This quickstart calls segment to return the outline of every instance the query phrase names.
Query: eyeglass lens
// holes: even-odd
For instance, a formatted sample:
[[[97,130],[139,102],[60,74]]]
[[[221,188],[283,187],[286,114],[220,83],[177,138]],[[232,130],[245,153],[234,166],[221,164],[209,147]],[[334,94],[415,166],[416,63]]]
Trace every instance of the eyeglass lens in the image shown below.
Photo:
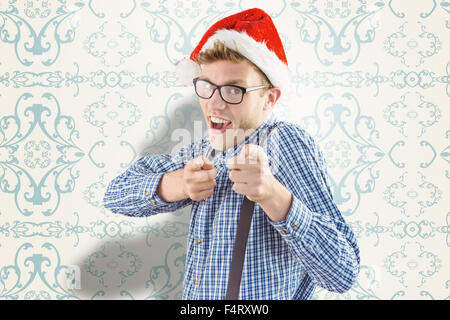
[[[220,88],[220,94],[223,100],[229,103],[240,103],[243,97],[243,93],[241,89],[237,87],[230,85],[226,85]],[[203,80],[197,80],[195,86],[196,91],[198,95],[202,98],[207,99],[211,98],[216,87],[208,82]]]

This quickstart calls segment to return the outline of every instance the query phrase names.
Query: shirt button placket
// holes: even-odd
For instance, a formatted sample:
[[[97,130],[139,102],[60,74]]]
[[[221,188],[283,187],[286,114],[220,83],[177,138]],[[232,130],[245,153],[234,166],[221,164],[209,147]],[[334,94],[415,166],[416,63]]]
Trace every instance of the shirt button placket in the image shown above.
[[[194,290],[199,290],[200,283],[199,276],[204,271],[202,270],[203,262],[204,258],[205,260],[203,248],[202,242],[203,243],[201,236],[204,232],[203,228],[200,224],[196,224],[196,225],[198,229],[194,231],[198,235],[197,240],[196,239],[197,244],[194,249],[195,254],[193,255],[199,258],[198,259],[197,267],[194,274],[194,280],[193,282],[194,286]],[[204,205],[206,204],[206,200],[204,199],[200,201],[201,206],[197,209],[202,211],[206,210],[205,209]],[[197,291],[197,294],[199,294],[199,291]]]

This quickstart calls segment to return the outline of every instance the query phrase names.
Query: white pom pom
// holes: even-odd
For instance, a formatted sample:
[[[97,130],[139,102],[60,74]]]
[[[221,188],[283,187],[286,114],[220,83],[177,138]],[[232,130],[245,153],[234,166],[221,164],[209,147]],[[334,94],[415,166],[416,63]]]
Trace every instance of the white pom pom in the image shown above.
[[[199,64],[189,59],[185,58],[184,58],[176,64],[176,72],[178,77],[179,83],[185,86],[193,85],[193,79],[201,74],[201,68]]]

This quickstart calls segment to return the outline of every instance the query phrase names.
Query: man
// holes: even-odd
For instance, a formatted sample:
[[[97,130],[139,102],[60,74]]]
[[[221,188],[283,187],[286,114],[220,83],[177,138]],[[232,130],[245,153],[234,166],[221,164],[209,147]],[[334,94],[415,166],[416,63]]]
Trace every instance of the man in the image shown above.
[[[225,299],[239,219],[245,198],[254,202],[239,291],[239,299],[309,299],[317,286],[339,293],[349,290],[359,274],[359,251],[355,237],[333,200],[322,153],[312,137],[298,125],[278,120],[272,112],[279,98],[285,91],[289,81],[286,57],[281,41],[270,17],[261,9],[250,9],[225,18],[213,25],[204,35],[186,63],[179,64],[184,76],[193,81],[208,128],[208,136],[181,149],[177,154],[148,155],[141,158],[110,183],[104,197],[104,206],[113,212],[134,216],[145,216],[174,211],[192,204],[182,299]],[[188,69],[196,74],[187,77]]]

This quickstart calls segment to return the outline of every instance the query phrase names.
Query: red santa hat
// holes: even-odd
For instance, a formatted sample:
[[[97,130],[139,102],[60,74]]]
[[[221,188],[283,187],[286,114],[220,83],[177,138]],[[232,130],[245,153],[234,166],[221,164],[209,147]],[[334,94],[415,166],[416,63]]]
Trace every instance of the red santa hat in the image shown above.
[[[201,69],[197,61],[197,57],[201,51],[213,48],[215,42],[218,40],[222,41],[226,47],[237,51],[257,66],[267,77],[273,86],[281,88],[282,92],[288,89],[290,80],[287,60],[282,43],[276,28],[271,18],[267,13],[260,9],[256,8],[243,11],[227,17],[215,23],[209,28],[193,51],[188,59],[181,60],[177,66],[177,72],[179,80],[183,85],[187,85],[192,84],[192,79],[200,75]]]

